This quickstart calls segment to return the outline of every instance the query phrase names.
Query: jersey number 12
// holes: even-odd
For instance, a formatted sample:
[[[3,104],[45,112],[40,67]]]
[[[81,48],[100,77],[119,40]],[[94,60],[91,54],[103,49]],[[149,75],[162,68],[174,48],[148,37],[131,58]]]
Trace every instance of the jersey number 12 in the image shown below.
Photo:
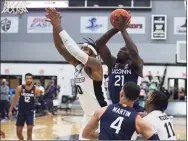
[[[121,129],[121,126],[124,119],[123,117],[119,117],[113,122],[112,123],[110,126],[110,128],[112,128],[116,130],[115,133],[118,134]]]
[[[30,97],[25,97],[25,102],[29,103],[30,101]]]
[[[124,75],[116,75],[115,78],[116,80],[114,85],[117,86],[123,86],[124,84]]]

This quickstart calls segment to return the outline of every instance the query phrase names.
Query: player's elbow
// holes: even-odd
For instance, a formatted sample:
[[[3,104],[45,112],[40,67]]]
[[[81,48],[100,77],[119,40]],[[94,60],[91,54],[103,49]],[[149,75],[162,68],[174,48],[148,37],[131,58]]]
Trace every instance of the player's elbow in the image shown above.
[[[153,135],[146,140],[160,140],[158,135],[156,134],[151,134]]]
[[[83,133],[82,134],[82,138],[89,139],[89,133],[84,129]]]

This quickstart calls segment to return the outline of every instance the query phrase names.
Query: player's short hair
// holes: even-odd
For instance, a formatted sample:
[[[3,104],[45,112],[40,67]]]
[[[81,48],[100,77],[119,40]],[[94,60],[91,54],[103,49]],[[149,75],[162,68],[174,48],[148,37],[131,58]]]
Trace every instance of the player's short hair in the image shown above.
[[[136,83],[132,82],[128,82],[124,84],[126,85],[123,86],[123,89],[125,93],[125,97],[130,100],[134,101],[135,100],[139,97],[140,93],[140,85],[139,87]]]
[[[162,92],[160,91],[154,91],[151,96],[152,101],[151,99],[151,105],[153,106],[154,110],[159,110],[163,112],[167,109],[168,103],[168,96]]]
[[[30,77],[34,76],[30,73],[26,73],[25,75],[25,79],[27,76],[32,76]]]

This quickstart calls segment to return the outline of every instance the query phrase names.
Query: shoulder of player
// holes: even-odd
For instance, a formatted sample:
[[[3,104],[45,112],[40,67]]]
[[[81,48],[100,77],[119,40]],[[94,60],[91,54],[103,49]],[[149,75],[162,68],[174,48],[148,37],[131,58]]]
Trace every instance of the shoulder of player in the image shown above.
[[[22,87],[22,85],[20,85],[16,87],[17,92],[18,91],[21,91]]]
[[[155,117],[153,115],[149,114],[147,116],[143,117],[143,120],[147,121],[150,125],[153,125],[155,120]]]
[[[152,115],[154,114],[151,113],[147,114],[147,115],[142,118],[146,120],[153,118],[152,117],[154,116]]]
[[[141,63],[140,64],[134,65],[132,65],[132,69],[141,77],[143,77],[143,65],[145,64]]]
[[[87,66],[85,66],[84,69],[87,75],[93,80],[102,81],[103,77],[103,70],[101,65],[101,68],[97,68],[97,70],[95,70]]]
[[[149,122],[150,124],[155,125],[156,125],[158,120],[159,120],[159,116],[154,114],[155,113],[149,113],[148,115],[143,118],[145,120]]]
[[[140,115],[139,114],[136,118],[135,122],[135,126],[137,133],[141,133],[141,134],[146,130],[152,130],[153,131],[154,130],[152,124],[149,122],[143,119],[142,119]]]
[[[154,133],[157,133],[158,129],[158,128],[160,125],[158,120],[159,120],[158,116],[155,115],[151,113],[149,114],[143,118],[144,120],[148,122],[151,126]]]
[[[104,113],[108,107],[109,106],[104,106],[106,107],[98,108],[95,113],[98,119],[102,118],[101,117]]]
[[[88,68],[93,71],[97,72],[101,70],[102,70],[102,65],[101,61],[100,61],[97,59],[93,57],[89,57],[94,60],[92,66],[91,63],[89,67],[89,65],[85,65],[85,68]],[[94,64],[94,62],[95,62],[95,63]]]
[[[151,123],[147,120],[140,117],[142,116],[138,115],[137,116],[135,120],[136,124],[136,127],[141,128],[143,128],[148,127]]]

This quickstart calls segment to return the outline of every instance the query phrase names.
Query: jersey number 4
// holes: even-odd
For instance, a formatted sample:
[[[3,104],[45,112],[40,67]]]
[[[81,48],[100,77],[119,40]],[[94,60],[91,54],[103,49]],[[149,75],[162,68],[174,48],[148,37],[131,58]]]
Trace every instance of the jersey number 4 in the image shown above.
[[[30,97],[25,97],[25,102],[29,103],[30,101]]]
[[[168,138],[170,138],[171,136],[170,132],[169,132],[169,126],[170,126],[170,129],[171,129],[173,136],[175,136],[175,134],[173,130],[172,126],[170,122],[164,124],[165,127],[168,135]],[[168,125],[170,125],[168,126]]]
[[[115,133],[118,134],[121,129],[121,126],[124,119],[123,117],[119,117],[113,122],[112,123],[110,126],[110,128],[112,128],[116,130]]]
[[[116,86],[123,86],[124,84],[124,75],[116,75],[115,78],[116,80],[114,84]]]

